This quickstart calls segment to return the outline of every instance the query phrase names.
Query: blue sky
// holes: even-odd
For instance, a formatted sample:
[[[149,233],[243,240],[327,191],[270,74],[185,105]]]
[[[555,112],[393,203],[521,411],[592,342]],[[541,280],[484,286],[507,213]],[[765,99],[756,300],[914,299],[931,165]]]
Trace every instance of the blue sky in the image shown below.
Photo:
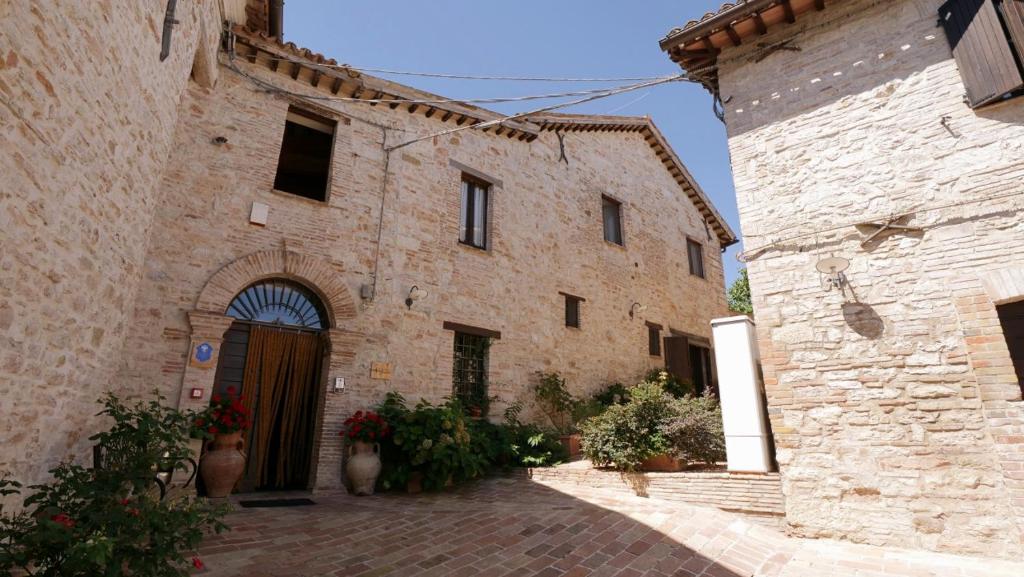
[[[619,0],[520,0],[513,2],[462,0],[359,2],[328,0],[287,0],[285,11],[285,39],[354,66],[420,71],[476,74],[565,77],[622,77],[670,75],[680,70],[658,49],[658,40],[670,30],[719,7],[721,0],[646,0],[638,3]],[[711,98],[702,87],[687,83],[673,83],[592,102],[565,110],[578,113],[650,115],[737,234],[739,229],[724,127],[712,113]],[[487,82],[406,77],[389,77],[400,82],[454,98],[493,97],[556,92],[603,86],[520,82]],[[504,114],[536,108],[547,102],[533,102],[487,106]],[[727,284],[731,283],[740,267],[735,257],[739,244],[725,254]]]

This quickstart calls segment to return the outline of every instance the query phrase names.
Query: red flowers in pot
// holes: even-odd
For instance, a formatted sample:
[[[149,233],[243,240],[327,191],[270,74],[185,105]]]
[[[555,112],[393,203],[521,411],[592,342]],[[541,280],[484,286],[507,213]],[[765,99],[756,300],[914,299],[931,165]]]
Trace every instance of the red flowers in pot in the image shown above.
[[[228,387],[226,391],[227,395],[214,394],[211,399],[210,407],[196,419],[195,424],[198,429],[207,435],[229,434],[246,430],[250,427],[250,412],[244,405],[244,397],[237,395],[235,387]]]
[[[368,443],[373,443],[378,442],[387,436],[390,432],[388,425],[380,415],[371,411],[357,411],[354,415],[344,421],[345,429],[339,433],[341,436],[346,437],[351,441],[360,441]]]

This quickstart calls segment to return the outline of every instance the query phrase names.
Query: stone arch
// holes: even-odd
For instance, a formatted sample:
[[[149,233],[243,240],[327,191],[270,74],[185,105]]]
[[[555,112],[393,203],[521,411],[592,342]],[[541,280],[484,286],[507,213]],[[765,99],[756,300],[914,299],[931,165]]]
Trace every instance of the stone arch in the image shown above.
[[[229,263],[214,274],[207,282],[200,293],[196,305],[196,310],[214,314],[223,315],[236,295],[253,283],[269,278],[285,278],[300,282],[319,296],[326,309],[330,327],[337,327],[339,322],[354,318],[356,314],[356,304],[337,269],[328,260],[284,249],[256,252]]]

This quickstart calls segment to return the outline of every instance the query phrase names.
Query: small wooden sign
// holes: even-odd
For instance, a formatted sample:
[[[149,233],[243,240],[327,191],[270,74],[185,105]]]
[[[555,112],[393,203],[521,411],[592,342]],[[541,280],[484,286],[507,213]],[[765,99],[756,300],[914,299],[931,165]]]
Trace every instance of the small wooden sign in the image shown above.
[[[371,364],[371,379],[380,380],[390,380],[392,377],[392,367],[391,363],[379,362],[375,362]]]

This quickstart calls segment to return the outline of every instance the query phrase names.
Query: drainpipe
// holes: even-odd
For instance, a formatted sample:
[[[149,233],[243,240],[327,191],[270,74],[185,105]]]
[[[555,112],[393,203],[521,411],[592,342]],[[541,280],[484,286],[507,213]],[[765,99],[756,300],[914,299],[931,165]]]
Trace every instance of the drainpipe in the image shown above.
[[[284,5],[284,0],[270,0],[269,23],[268,21],[270,35],[277,38],[278,41],[283,41],[283,27]]]
[[[175,16],[177,0],[168,0],[166,8],[161,41],[160,61],[164,61],[170,55],[171,41],[171,36],[174,25],[179,23]]]

